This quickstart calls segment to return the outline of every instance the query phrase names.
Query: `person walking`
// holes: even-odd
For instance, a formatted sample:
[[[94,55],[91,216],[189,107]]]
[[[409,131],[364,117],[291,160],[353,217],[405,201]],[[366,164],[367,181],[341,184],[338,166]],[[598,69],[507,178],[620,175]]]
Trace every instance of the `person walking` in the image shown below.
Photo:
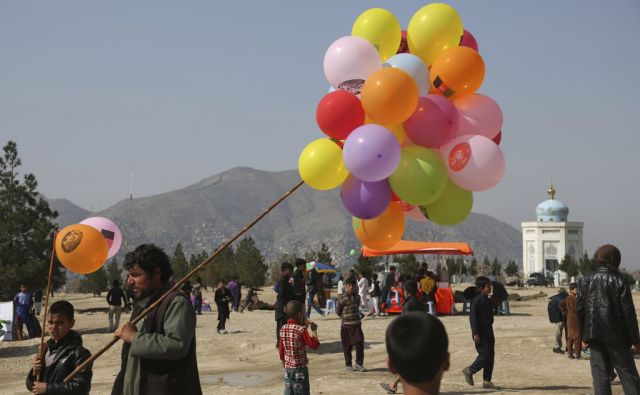
[[[319,315],[324,315],[324,313],[320,307],[314,303],[315,298],[318,291],[318,285],[320,278],[320,276],[316,268],[316,262],[312,261],[310,264],[311,268],[309,271],[307,285],[308,295],[307,299],[306,314],[307,319],[311,318],[310,317],[312,307]]]
[[[361,309],[367,309],[371,313],[369,305],[369,283],[367,279],[364,274],[361,272],[357,274],[359,278],[357,283],[358,287],[358,293],[360,297],[361,305]]]
[[[109,306],[108,319],[109,329],[109,333],[114,331],[119,327],[121,312],[122,314],[123,305],[126,304],[126,297],[124,291],[120,287],[119,280],[113,280],[113,287],[107,292],[106,300]]]
[[[293,274],[293,288],[296,301],[297,300],[303,304],[305,304],[306,294],[306,288],[305,286],[306,282],[305,278],[306,264],[306,260],[299,258],[295,262],[295,266],[296,268]]]
[[[483,383],[482,387],[488,389],[494,389],[495,387],[491,380],[495,356],[495,339],[493,329],[493,307],[489,297],[492,287],[491,280],[485,277],[478,277],[476,280],[476,287],[479,293],[472,301],[470,315],[470,323],[473,339],[478,355],[476,359],[470,366],[463,369],[465,379],[469,385],[474,385],[473,374],[483,369]]]
[[[214,298],[217,307],[218,313],[218,321],[217,332],[220,334],[227,334],[226,325],[226,321],[230,318],[230,313],[229,304],[232,298],[230,291],[225,287],[225,281],[221,279],[218,283]]]
[[[619,271],[621,256],[619,249],[613,245],[608,244],[599,247],[594,256],[596,267],[581,279],[577,288],[577,301],[576,308],[582,341],[589,345],[591,352],[590,364],[595,395],[611,395],[611,378],[613,369],[619,375],[625,395],[640,395],[640,380],[632,352],[640,353],[640,338],[637,317],[630,287]]]
[[[40,316],[42,305],[43,293],[42,289],[38,288],[33,293],[34,303],[35,315]]]
[[[563,313],[567,318],[567,339],[568,359],[581,359],[582,341],[576,310],[577,300],[577,283],[571,283],[569,287],[570,292],[569,296],[562,301],[559,306]],[[574,348],[575,350],[575,356],[574,353]]]
[[[552,351],[560,354],[564,354],[562,347],[563,330],[566,338],[567,333],[566,330],[566,315],[563,314],[559,306],[561,302],[565,300],[568,295],[564,288],[560,288],[557,294],[549,298],[548,307],[547,306],[549,321],[555,325],[555,346]]]
[[[277,295],[276,298],[275,308],[276,334],[276,348],[279,348],[280,332],[281,327],[286,324],[287,318],[286,311],[286,307],[289,301],[293,300],[297,300],[295,297],[293,283],[294,285],[294,280],[292,276],[292,270],[293,268],[291,264],[287,262],[283,262],[280,267],[281,271],[281,276],[277,283],[275,284],[274,289]]]

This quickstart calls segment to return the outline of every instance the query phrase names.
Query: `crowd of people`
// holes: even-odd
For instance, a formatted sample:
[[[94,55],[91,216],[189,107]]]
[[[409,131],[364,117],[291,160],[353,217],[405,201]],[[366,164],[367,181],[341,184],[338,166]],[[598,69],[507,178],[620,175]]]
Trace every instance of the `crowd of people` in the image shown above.
[[[340,334],[346,371],[365,372],[364,359],[365,334],[362,327],[365,309],[375,315],[376,298],[402,282],[405,294],[401,315],[390,322],[385,335],[388,370],[394,375],[390,383],[381,383],[382,390],[395,394],[401,382],[405,394],[438,394],[441,380],[450,365],[447,333],[441,321],[427,312],[431,278],[426,267],[418,278],[402,279],[392,267],[377,292],[374,279],[372,288],[366,276],[352,272],[340,284],[336,312],[341,318]],[[556,298],[560,316],[566,318],[569,357],[579,358],[582,342],[589,346],[592,376],[596,394],[610,394],[614,374],[620,378],[625,394],[640,394],[640,383],[632,352],[640,352],[640,342],[637,319],[629,286],[618,272],[621,252],[607,244],[595,253],[596,268],[578,283],[570,286],[571,295]],[[195,321],[197,313],[189,295],[181,291],[173,291],[143,320],[134,325],[130,322],[115,325],[115,336],[123,340],[120,369],[113,386],[112,394],[202,394],[196,357]],[[277,349],[284,371],[285,394],[310,394],[310,385],[307,349],[321,346],[318,325],[310,320],[310,307],[319,291],[308,282],[312,272],[304,276],[306,262],[298,259],[295,272],[291,263],[281,263],[281,276],[275,286],[277,297],[275,308]],[[91,387],[92,369],[90,364],[67,384],[62,380],[89,357],[91,353],[82,346],[82,338],[74,329],[74,307],[67,301],[58,301],[49,307],[47,326],[51,337],[36,358],[27,376],[27,389],[36,394],[88,394]],[[158,247],[147,243],[127,254],[123,263],[128,275],[127,285],[133,295],[132,319],[171,288],[172,269],[166,254]],[[493,282],[485,277],[477,277],[470,313],[470,335],[479,356],[462,373],[468,384],[474,385],[474,374],[483,371],[483,388],[493,389],[492,376],[495,357],[495,337],[493,331],[494,304],[491,299]],[[234,297],[227,282],[220,281],[215,290],[220,334],[225,330],[225,322],[234,306]],[[108,299],[117,304],[125,301],[115,290]],[[28,306],[24,288],[17,302]],[[565,325],[556,324],[556,329],[563,329]],[[562,351],[561,343],[553,349]],[[355,347],[355,362],[352,354]]]

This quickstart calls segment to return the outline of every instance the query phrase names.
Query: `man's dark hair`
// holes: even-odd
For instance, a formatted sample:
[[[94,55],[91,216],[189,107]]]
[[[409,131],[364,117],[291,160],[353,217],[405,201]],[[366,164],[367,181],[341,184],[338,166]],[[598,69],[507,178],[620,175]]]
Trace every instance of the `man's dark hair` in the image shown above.
[[[286,305],[286,310],[287,318],[296,320],[298,319],[300,314],[304,311],[304,306],[300,301],[296,300],[290,300]]]
[[[490,279],[486,277],[480,276],[481,277],[477,277],[475,283],[477,290],[481,290],[485,288],[487,285],[491,283],[491,281]]]
[[[413,296],[417,296],[417,289],[418,289],[416,281],[412,280],[409,280],[404,283],[404,287],[407,294],[409,294]]]
[[[577,288],[577,284],[576,283],[572,283],[569,285],[569,289],[572,290]]]
[[[141,269],[147,273],[152,274],[156,268],[159,268],[161,273],[161,280],[164,284],[170,279],[173,273],[169,259],[166,253],[161,248],[156,246],[153,244],[142,244],[133,251],[126,254],[124,262],[124,268],[129,271],[135,264],[139,265]]]
[[[288,269],[293,270],[293,266],[288,262],[282,262],[280,266],[281,272],[283,272]]]
[[[305,260],[301,258],[297,258],[295,262],[296,269],[302,266],[305,266],[306,268],[306,262]]]
[[[607,244],[602,246],[597,249],[594,255],[594,260],[597,265],[608,265],[613,267],[618,268],[621,262],[621,254],[619,249],[613,245]]]
[[[350,285],[354,286],[356,285],[356,281],[355,279],[350,277],[350,278],[347,279],[344,284],[347,285],[351,284]]]
[[[439,319],[422,312],[409,312],[394,319],[388,327],[386,333],[386,347],[389,358],[394,369],[404,380],[412,384],[417,384],[434,379],[448,356],[448,337],[444,326]]]
[[[49,308],[49,314],[58,314],[64,316],[68,321],[72,321],[74,318],[74,309],[73,305],[69,302],[64,300],[60,300],[53,303]]]
[[[221,278],[221,279],[218,280],[218,284],[219,284],[223,283],[221,284],[226,285],[226,281],[225,280]]]

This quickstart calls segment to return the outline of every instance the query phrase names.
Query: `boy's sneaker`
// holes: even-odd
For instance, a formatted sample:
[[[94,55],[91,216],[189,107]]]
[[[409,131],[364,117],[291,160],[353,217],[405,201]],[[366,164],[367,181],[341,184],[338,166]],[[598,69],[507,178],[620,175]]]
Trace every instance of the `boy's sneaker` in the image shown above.
[[[398,391],[395,389],[391,388],[391,386],[387,383],[380,383],[381,388],[387,392],[387,394],[394,394]]]
[[[353,371],[355,370],[353,366],[349,365],[345,367],[345,370],[348,371]]]
[[[474,386],[473,374],[470,371],[468,367],[467,367],[463,369],[462,373],[464,374],[465,380],[469,385]]]
[[[487,389],[495,389],[496,387],[492,382],[488,381],[483,381],[482,388]]]
[[[555,347],[554,349],[553,347],[553,352],[555,353],[564,354],[565,352],[559,347]]]
[[[361,365],[356,364],[353,369],[356,371],[362,372],[366,372],[367,371],[365,367]]]

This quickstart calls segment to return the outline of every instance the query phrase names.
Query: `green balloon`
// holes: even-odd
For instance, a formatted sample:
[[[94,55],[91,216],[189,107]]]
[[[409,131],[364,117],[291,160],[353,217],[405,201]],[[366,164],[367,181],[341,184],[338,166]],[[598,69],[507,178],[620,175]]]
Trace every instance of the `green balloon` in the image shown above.
[[[356,250],[354,249],[353,248],[350,252],[350,256],[354,256],[356,254]]]
[[[355,233],[360,226],[361,222],[361,219],[356,217],[352,217],[352,226],[354,233]]]
[[[398,166],[394,172],[389,178],[389,183],[394,193],[403,201],[415,205],[426,205],[435,202],[442,194],[446,187],[448,178],[445,165],[437,153],[430,149],[420,146],[410,146],[402,149],[401,158]]]
[[[471,211],[473,204],[473,193],[461,188],[449,180],[444,192],[438,200],[425,206],[421,206],[420,209],[427,218],[436,224],[448,226],[454,225],[461,222],[467,218]]]

